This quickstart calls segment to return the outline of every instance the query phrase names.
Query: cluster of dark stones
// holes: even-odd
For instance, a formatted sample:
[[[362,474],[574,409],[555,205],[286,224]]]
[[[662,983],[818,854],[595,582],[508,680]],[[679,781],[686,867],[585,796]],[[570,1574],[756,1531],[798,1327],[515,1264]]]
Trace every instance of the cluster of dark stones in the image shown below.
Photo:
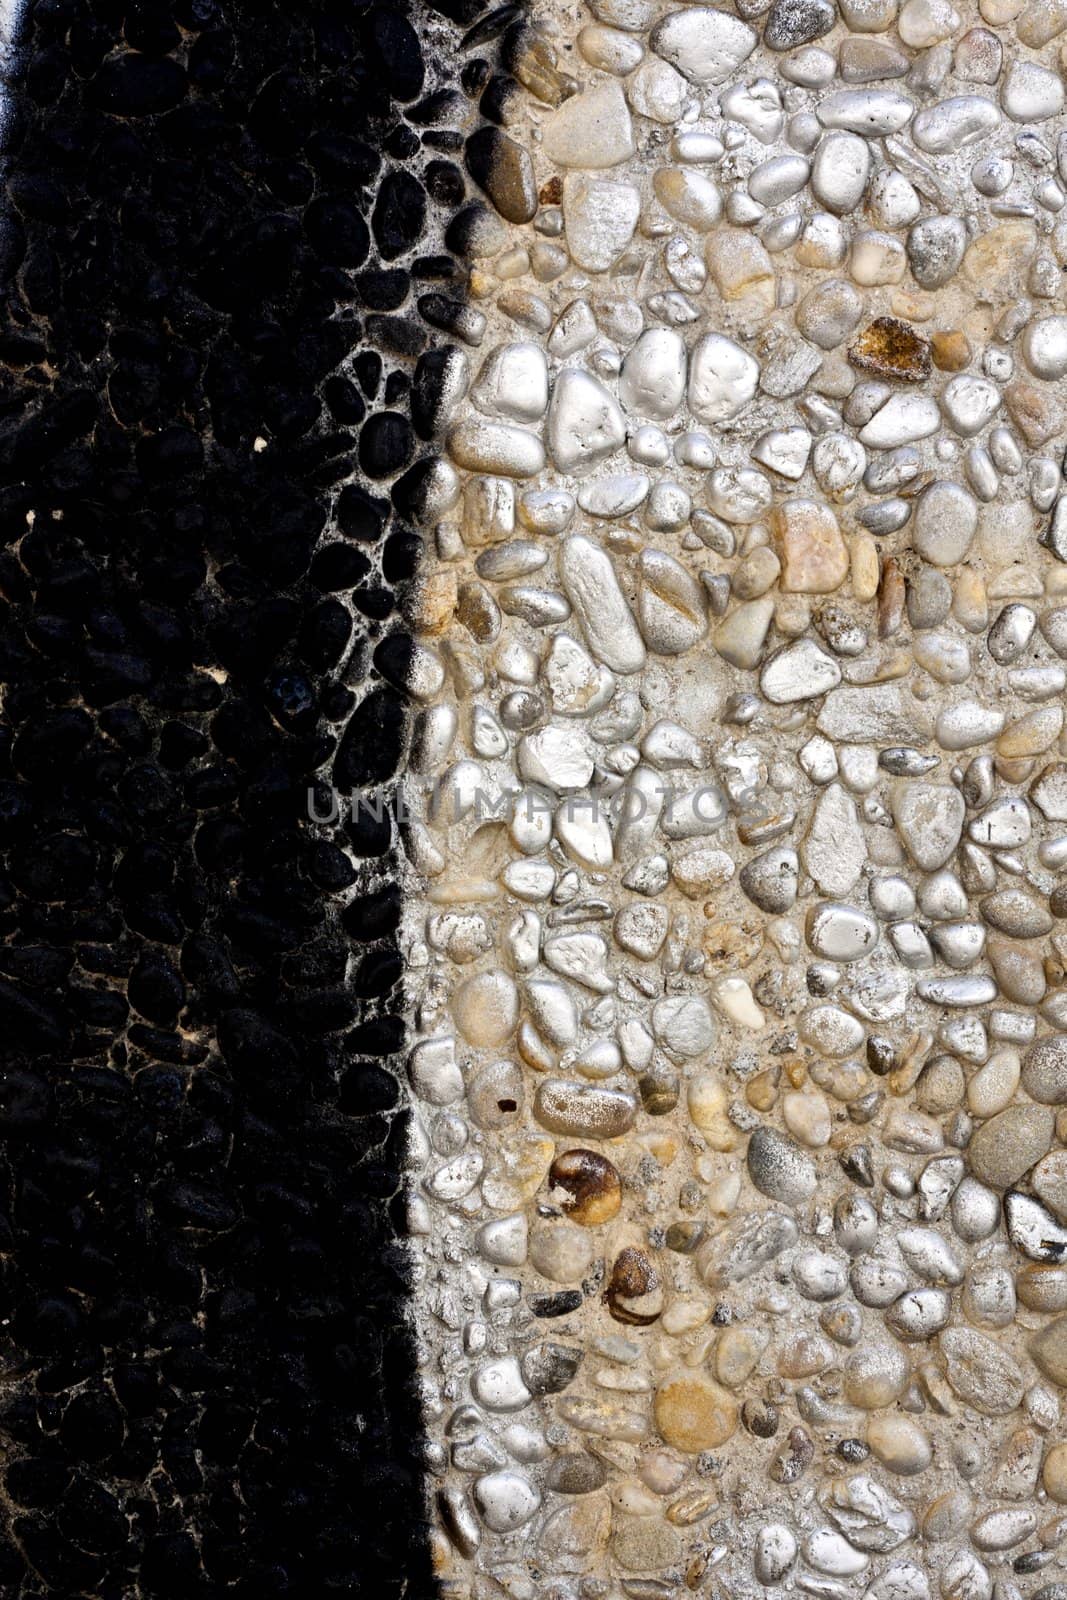
[[[5,192],[0,203],[0,1207],[0,1595],[234,1598],[432,1595],[402,1224],[405,1117],[394,1067],[402,1043],[396,829],[388,810],[320,827],[330,790],[393,784],[405,749],[403,593],[421,551],[412,382],[464,292],[463,217],[479,202],[464,151],[514,6],[481,23],[464,1],[432,10],[320,0],[31,0],[4,128]],[[455,42],[427,59],[424,19]]]

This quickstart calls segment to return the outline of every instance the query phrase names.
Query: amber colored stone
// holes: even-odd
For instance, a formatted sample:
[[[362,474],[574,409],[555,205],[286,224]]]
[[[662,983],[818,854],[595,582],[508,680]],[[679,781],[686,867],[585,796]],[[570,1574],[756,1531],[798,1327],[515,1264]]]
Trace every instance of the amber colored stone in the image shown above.
[[[738,1418],[738,1406],[728,1392],[695,1371],[682,1371],[667,1378],[659,1387],[654,1404],[655,1423],[660,1436],[670,1446],[690,1455],[718,1448],[735,1432]]]
[[[557,174],[549,178],[541,187],[539,193],[539,200],[542,205],[552,206],[561,204],[563,196],[563,184],[561,176]]]
[[[1029,446],[1036,448],[1047,442],[1060,428],[1060,409],[1057,400],[1031,384],[1016,382],[1007,385],[1004,390],[1004,401],[1010,416]]]
[[[622,1187],[619,1173],[609,1159],[589,1149],[577,1148],[563,1152],[553,1161],[548,1174],[549,1187],[555,1194],[561,1209],[569,1219],[584,1226],[597,1226],[613,1219],[621,1207]]]
[[[908,324],[894,317],[881,317],[874,320],[854,341],[847,354],[853,365],[887,379],[920,383],[930,375],[932,365],[930,344]]]
[[[491,643],[500,632],[501,621],[499,609],[492,595],[485,585],[479,582],[466,582],[459,587],[455,614],[474,639],[481,643]]]
[[[973,354],[971,343],[967,337],[960,329],[937,331],[931,337],[931,352],[934,365],[938,370],[949,372],[958,372],[964,370],[971,361]]]
[[[776,551],[781,563],[780,585],[783,591],[789,593],[832,593],[843,583],[848,573],[849,555],[832,508],[814,500],[800,498],[784,501],[773,509],[770,520]]]

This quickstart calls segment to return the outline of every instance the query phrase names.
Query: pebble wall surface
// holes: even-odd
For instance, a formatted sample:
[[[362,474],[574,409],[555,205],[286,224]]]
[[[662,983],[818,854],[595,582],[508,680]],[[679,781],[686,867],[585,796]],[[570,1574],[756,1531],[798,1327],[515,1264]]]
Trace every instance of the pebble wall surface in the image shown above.
[[[405,1038],[398,946],[398,861],[392,812],[335,818],[334,791],[393,783],[406,743],[404,641],[391,641],[420,544],[412,518],[424,499],[411,389],[417,360],[461,314],[467,261],[450,221],[478,192],[463,170],[464,139],[482,123],[477,100],[452,78],[461,38],[478,16],[462,9],[258,0],[35,0],[5,92],[0,217],[0,845],[0,1595],[110,1600],[433,1595],[400,1186],[409,1132],[394,1062]],[[489,79],[505,16],[467,54]]]
[[[422,508],[433,528],[411,603],[410,689],[419,706],[406,792],[406,852],[421,878],[400,927],[416,1030],[409,1058],[418,1336],[441,1591],[455,1600],[671,1600],[799,1593],[820,1600],[1062,1600],[1067,1593],[1067,498],[1063,478],[1067,388],[1067,7],[1057,0],[741,0],[732,8],[655,0],[536,4],[480,102],[496,124],[468,142],[465,162],[495,210],[469,215],[470,299],[450,342],[416,369],[415,404],[440,453]]]

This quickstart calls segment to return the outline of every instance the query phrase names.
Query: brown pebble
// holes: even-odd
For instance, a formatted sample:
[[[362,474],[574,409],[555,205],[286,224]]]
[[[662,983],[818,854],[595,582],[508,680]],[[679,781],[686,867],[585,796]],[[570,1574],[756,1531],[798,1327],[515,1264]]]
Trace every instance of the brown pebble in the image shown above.
[[[929,343],[908,324],[895,317],[881,317],[874,320],[854,341],[848,352],[849,361],[860,369],[884,378],[910,382],[921,382],[931,374],[931,348]]]
[[[588,1227],[599,1226],[615,1217],[621,1207],[622,1187],[619,1173],[610,1160],[591,1150],[579,1148],[564,1152],[555,1158],[549,1170],[548,1184],[565,1215],[572,1221]]]
[[[616,1257],[604,1298],[612,1317],[619,1322],[635,1326],[647,1326],[656,1321],[662,1312],[664,1300],[662,1282],[652,1262],[644,1251],[632,1246],[623,1248]]]
[[[959,329],[934,332],[931,339],[931,353],[934,365],[939,371],[958,372],[964,370],[970,363],[973,353],[970,342],[965,334]]]

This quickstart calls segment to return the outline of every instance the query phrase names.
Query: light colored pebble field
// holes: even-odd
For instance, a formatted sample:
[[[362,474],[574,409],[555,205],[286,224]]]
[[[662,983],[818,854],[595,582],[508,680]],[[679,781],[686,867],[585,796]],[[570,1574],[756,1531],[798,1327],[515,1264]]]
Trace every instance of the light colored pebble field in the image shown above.
[[[1064,1600],[1067,1595],[1067,500],[1062,472],[1067,419],[1066,1],[739,0],[736,11],[658,0],[592,0],[533,11],[471,234],[471,304],[440,370],[438,520],[414,605],[416,721],[406,848],[420,880],[404,928],[412,1011],[413,1194],[410,1215],[437,1564],[445,1600],[747,1600],[767,1592],[836,1600]]]

